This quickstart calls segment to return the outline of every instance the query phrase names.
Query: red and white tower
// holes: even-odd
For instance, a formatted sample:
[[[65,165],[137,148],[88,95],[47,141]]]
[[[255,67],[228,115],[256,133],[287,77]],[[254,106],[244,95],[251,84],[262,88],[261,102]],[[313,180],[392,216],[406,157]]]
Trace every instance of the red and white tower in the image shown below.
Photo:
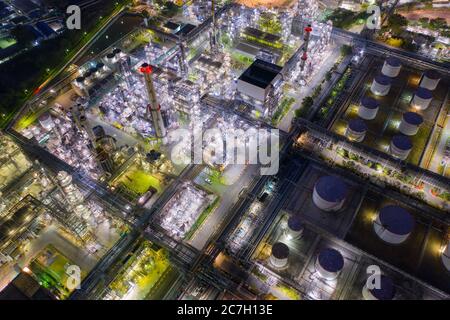
[[[148,97],[150,101],[147,107],[147,114],[150,114],[153,125],[157,138],[162,140],[163,144],[167,143],[166,135],[167,137],[167,132],[164,124],[161,112],[161,108],[159,103],[157,97],[152,77],[153,68],[149,64],[145,63],[140,67],[140,72],[144,75],[147,91]]]
[[[303,53],[302,57],[301,58],[301,63],[300,67],[302,72],[303,72],[306,62],[307,58],[308,60],[308,56],[307,53],[309,44],[310,36],[312,29],[311,25],[308,25],[304,30],[304,44],[302,49]]]

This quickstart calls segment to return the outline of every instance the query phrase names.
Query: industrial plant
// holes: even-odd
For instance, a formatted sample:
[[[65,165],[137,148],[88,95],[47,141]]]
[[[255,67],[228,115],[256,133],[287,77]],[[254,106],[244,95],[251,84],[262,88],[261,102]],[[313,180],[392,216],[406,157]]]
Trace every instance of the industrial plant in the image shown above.
[[[49,69],[42,84],[36,90],[28,90],[19,109],[6,119],[0,134],[0,299],[117,300],[450,300],[450,69],[446,63],[377,41],[377,32],[360,23],[346,29],[333,12],[342,12],[357,2],[302,0],[281,1],[231,0],[166,1],[118,1],[108,16],[97,17],[96,28],[85,32],[83,41],[67,49],[55,69]],[[399,1],[382,3],[382,24],[387,24]]]

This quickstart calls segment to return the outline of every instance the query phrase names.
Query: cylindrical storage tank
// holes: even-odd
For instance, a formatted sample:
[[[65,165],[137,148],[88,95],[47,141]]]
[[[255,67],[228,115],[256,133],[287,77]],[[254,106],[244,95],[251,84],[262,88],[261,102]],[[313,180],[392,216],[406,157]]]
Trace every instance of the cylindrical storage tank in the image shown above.
[[[419,87],[414,95],[414,96],[411,102],[411,105],[415,108],[419,110],[424,110],[428,108],[432,100],[432,92],[429,90],[423,87]]]
[[[390,151],[391,155],[402,160],[405,160],[409,155],[410,151],[411,151],[413,146],[411,141],[410,138],[404,135],[397,135],[392,138],[390,146]]]
[[[87,80],[91,80],[93,78],[93,74],[91,70],[92,69],[87,70],[83,75],[83,77]]]
[[[339,274],[343,268],[344,264],[344,259],[342,255],[338,250],[330,248],[322,249],[317,257],[315,264],[316,269],[321,277],[326,278],[324,279],[331,280],[336,279]]]
[[[368,288],[368,283],[365,284],[362,291],[362,295],[365,300],[393,300],[396,292],[394,284],[392,278],[385,275],[380,275],[379,282],[379,288],[375,287],[371,289]],[[376,285],[375,281],[370,285]]]
[[[281,242],[276,242],[272,247],[270,259],[270,263],[275,267],[280,268],[286,267],[288,263],[289,251],[289,247],[285,244]]]
[[[299,216],[297,215],[293,215],[289,217],[287,224],[288,227],[286,233],[287,231],[287,236],[292,238],[295,239],[299,239],[301,236],[303,232],[303,224]]]
[[[76,85],[77,86],[82,89],[84,89],[85,85],[85,77],[80,76],[82,77],[78,77],[75,79],[75,83]]]
[[[449,272],[450,270],[450,239],[447,244],[442,253],[442,260],[444,264],[444,265]]]
[[[347,185],[341,180],[343,179],[333,176],[325,176],[320,178],[319,178],[314,187],[313,196],[313,201],[316,206],[321,209],[325,211],[336,211],[342,208],[343,204],[344,204],[348,189]]]
[[[39,117],[39,122],[40,124],[45,130],[50,131],[53,127],[54,125],[53,120],[50,114],[48,113],[44,113],[43,115]]]
[[[358,111],[358,116],[363,119],[367,120],[371,120],[375,118],[377,114],[379,107],[379,103],[373,98],[366,96],[361,99],[361,102]]]
[[[406,135],[411,136],[415,135],[418,131],[420,126],[423,122],[423,117],[420,115],[416,113],[412,112],[405,112],[402,117],[402,120],[399,127],[400,132]]]
[[[401,64],[400,60],[394,57],[390,57],[385,60],[385,61],[381,71],[383,75],[393,78],[393,77],[397,77],[400,72],[401,68]]]
[[[435,90],[439,82],[441,77],[439,73],[437,71],[433,70],[427,70],[429,71],[425,71],[422,77],[420,84],[420,86],[429,90]]]
[[[371,92],[376,95],[383,96],[387,95],[389,92],[391,85],[391,79],[388,77],[384,75],[380,74],[381,75],[376,76],[373,81],[371,87]]]
[[[352,141],[360,142],[364,140],[366,132],[367,132],[367,126],[365,122],[361,119],[360,118],[356,118],[349,121],[346,132],[345,134],[348,139]]]
[[[408,211],[403,208],[399,206],[393,205],[389,205],[381,209],[374,223],[374,229],[376,233],[380,238],[386,242],[393,244],[399,244],[405,241],[411,233],[413,229],[414,225],[414,218]]]
[[[120,59],[123,55],[124,57],[124,55],[121,49],[117,48],[116,48],[111,52],[117,57],[115,58]]]
[[[106,64],[110,65],[114,65],[117,61],[116,57],[114,53],[108,53],[105,57],[104,61],[105,61]]]

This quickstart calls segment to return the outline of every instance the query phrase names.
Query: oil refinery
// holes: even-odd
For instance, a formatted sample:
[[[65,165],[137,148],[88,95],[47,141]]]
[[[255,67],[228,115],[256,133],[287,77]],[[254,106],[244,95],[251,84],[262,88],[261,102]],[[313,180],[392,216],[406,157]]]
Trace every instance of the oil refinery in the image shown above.
[[[26,98],[0,132],[0,299],[121,300],[450,300],[450,70],[448,63],[378,41],[389,33],[387,25],[399,1],[382,2],[382,30],[372,30],[361,22],[346,30],[331,13],[343,12],[343,7],[366,7],[373,2],[298,0],[284,1],[242,0],[150,1],[117,1],[109,16],[99,16],[96,28],[58,60],[59,69],[48,71],[43,84]],[[20,5],[13,1],[0,1],[0,13]],[[96,1],[80,1],[84,15]],[[46,43],[66,35],[62,34],[38,38]],[[369,271],[376,266],[375,283]]]

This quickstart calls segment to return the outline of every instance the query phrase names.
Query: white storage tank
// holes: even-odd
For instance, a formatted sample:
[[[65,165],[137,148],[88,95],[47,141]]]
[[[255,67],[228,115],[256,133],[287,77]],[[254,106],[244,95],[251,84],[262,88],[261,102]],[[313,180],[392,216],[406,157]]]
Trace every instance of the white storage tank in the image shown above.
[[[444,265],[449,272],[450,270],[450,240],[449,240],[446,246],[442,252],[441,257],[442,255],[442,260],[444,264]]]
[[[367,120],[371,120],[375,118],[377,114],[379,107],[379,103],[373,98],[366,96],[361,99],[360,105],[358,111],[358,116],[363,119]]]
[[[338,250],[331,248],[325,248],[320,251],[317,257],[315,264],[316,269],[320,276],[328,280],[336,279],[343,268],[344,264],[344,259],[342,255]]]
[[[411,151],[413,146],[411,141],[409,137],[404,135],[396,135],[392,138],[390,146],[390,151],[391,155],[402,160],[405,160],[409,155],[410,151]]]
[[[270,263],[275,267],[278,268],[282,268],[286,267],[288,263],[289,251],[289,247],[285,244],[281,242],[276,242],[272,247],[270,259]]]
[[[39,122],[42,127],[46,130],[49,131],[54,127],[54,123],[50,113],[47,112],[45,113],[39,117]]]
[[[390,57],[386,59],[384,63],[381,71],[383,75],[393,78],[393,77],[397,77],[400,72],[401,68],[401,63],[399,59],[394,57]]]
[[[423,87],[419,87],[415,93],[413,98],[411,102],[411,105],[415,108],[419,110],[426,110],[429,106],[432,100],[432,92],[429,90]]]
[[[374,229],[377,235],[383,240],[391,244],[399,244],[405,241],[411,233],[414,227],[414,219],[412,215],[405,209],[399,206],[395,205],[390,205],[382,208],[379,213],[376,220],[374,222]]]
[[[423,117],[417,113],[413,112],[405,112],[402,117],[402,120],[399,127],[400,132],[406,135],[411,136],[415,135],[418,131],[420,126],[423,122]]]
[[[320,178],[319,178],[314,187],[313,196],[313,201],[316,206],[321,209],[325,211],[336,211],[342,208],[345,201],[348,190],[348,187],[342,179],[335,176],[325,176]]]
[[[108,53],[105,57],[104,60],[107,65],[112,66],[118,61],[115,54],[111,52],[112,53]]]
[[[362,293],[364,300],[393,300],[396,292],[393,280],[388,276],[381,274],[380,277],[379,284],[380,284],[379,288],[375,288],[369,289],[366,283],[363,288]],[[373,284],[375,283],[370,283]]]
[[[293,239],[298,239],[302,236],[303,230],[303,224],[299,215],[291,215],[288,220],[287,223],[288,228],[287,229],[287,237],[289,237]]]
[[[420,83],[420,87],[422,87],[432,91],[433,90],[435,90],[439,82],[441,77],[439,73],[435,70],[426,70],[423,75]]]
[[[359,142],[363,141],[365,137],[365,135],[367,131],[367,126],[363,119],[357,118],[356,118],[349,121],[348,124],[345,135],[349,140]]]
[[[388,94],[391,86],[391,78],[388,77],[384,75],[380,74],[381,75],[376,76],[373,81],[371,87],[371,92],[376,95],[380,96],[384,96]]]

